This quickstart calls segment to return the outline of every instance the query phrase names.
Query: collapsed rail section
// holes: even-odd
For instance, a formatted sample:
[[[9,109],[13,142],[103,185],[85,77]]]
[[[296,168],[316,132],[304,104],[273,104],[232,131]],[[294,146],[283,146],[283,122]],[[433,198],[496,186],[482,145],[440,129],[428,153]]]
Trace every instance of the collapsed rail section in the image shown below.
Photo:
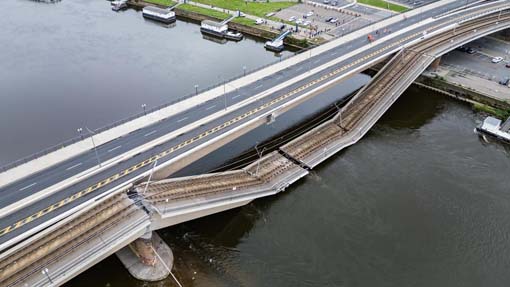
[[[416,45],[400,52],[374,77],[373,81],[357,94],[335,117],[241,170],[158,181],[147,184],[143,183],[135,187],[139,196],[134,203],[125,193],[111,196],[84,213],[38,234],[22,247],[9,250],[0,255],[0,286],[33,286],[60,285],[87,268],[143,235],[149,226],[153,230],[246,204],[254,199],[278,193],[294,182],[307,175],[309,171],[301,167],[313,167],[342,149],[358,141],[435,58],[458,46],[474,39],[510,27],[510,15],[506,12],[466,22],[452,30],[432,36]],[[149,210],[150,218],[144,210]]]
[[[303,165],[312,168],[341,150],[357,142],[375,123],[424,70],[437,58],[456,47],[479,37],[507,28],[510,24],[508,10],[503,13],[489,15],[479,19],[468,21],[448,31],[429,38],[414,46],[402,50],[397,54],[386,64],[366,87],[359,91],[357,95],[341,109],[335,117],[280,148],[282,152],[298,161]]]
[[[152,228],[154,230],[197,218],[221,211],[244,205],[257,198],[272,195],[284,190],[289,185],[307,175],[307,171],[275,151],[267,155],[243,169],[233,171],[170,179],[153,182],[147,186],[143,183],[135,187],[136,191],[143,196],[149,209],[153,209]]]
[[[57,286],[62,284],[89,267],[103,259],[142,235],[149,225],[148,217],[124,192],[107,199],[92,209],[54,230],[47,232],[45,236],[41,236],[22,249],[15,252],[7,252],[0,257],[0,285],[5,287],[16,286]]]
[[[487,15],[479,19],[466,21],[447,31],[429,36],[418,44],[402,50],[392,58],[374,78],[371,83],[364,88],[331,119],[258,161],[241,170],[164,180],[152,183],[148,185],[144,183],[137,186],[136,191],[142,194],[149,209],[153,208],[153,230],[246,204],[255,198],[275,194],[290,184],[306,175],[308,171],[340,150],[357,142],[380,118],[412,83],[437,57],[458,46],[481,36],[506,28],[510,25],[510,16],[506,10],[504,13]]]

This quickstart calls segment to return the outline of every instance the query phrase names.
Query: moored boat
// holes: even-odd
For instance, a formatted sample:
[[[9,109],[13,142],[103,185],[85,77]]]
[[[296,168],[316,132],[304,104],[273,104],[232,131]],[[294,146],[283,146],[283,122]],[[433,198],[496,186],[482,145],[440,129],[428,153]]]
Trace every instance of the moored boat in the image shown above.
[[[243,39],[243,34],[239,32],[235,31],[228,30],[224,35],[225,38],[230,40],[239,41]]]
[[[145,6],[142,11],[143,17],[149,19],[161,22],[168,24],[176,21],[176,17],[174,12],[170,10],[151,6]]]

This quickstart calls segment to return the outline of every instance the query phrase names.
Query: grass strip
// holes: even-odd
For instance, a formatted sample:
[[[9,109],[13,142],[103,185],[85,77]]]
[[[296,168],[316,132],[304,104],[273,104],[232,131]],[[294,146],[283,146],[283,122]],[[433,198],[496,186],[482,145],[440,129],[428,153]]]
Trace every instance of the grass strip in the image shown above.
[[[176,4],[176,2],[171,0],[144,0],[144,2],[150,3],[163,6],[172,6]]]
[[[250,15],[254,15],[260,17],[265,17],[265,15],[271,12],[275,12],[289,7],[297,4],[297,2],[284,1],[272,2],[256,2],[241,0],[193,0],[196,2],[200,3],[230,10],[235,11],[240,11]]]
[[[408,9],[407,7],[392,3],[382,0],[359,0],[356,2],[368,5],[393,11],[398,13],[407,11]]]
[[[177,8],[184,10],[201,14],[209,16],[222,20],[229,18],[230,16],[229,14],[214,10],[196,6],[188,4],[182,4]]]

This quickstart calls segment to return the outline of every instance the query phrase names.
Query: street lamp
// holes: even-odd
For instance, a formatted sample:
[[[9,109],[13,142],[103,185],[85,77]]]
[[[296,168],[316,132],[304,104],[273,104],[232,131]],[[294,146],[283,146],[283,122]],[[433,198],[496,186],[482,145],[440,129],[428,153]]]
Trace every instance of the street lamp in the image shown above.
[[[85,127],[88,132],[92,134],[91,137],[92,142],[98,164],[101,167],[102,164],[99,157],[96,145],[95,146],[95,142],[93,136],[95,133],[87,127]]]
[[[195,93],[197,96],[198,92],[198,89],[199,85],[197,84],[195,84],[194,88],[195,86]]]
[[[246,75],[246,66],[243,66],[243,73],[245,77]]]
[[[145,194],[149,185],[151,179],[153,175],[155,168],[157,164],[157,159],[156,159],[153,166],[147,182],[143,192],[143,194]]]
[[[145,116],[146,114],[146,104],[142,104],[141,107],[143,108],[144,114]]]
[[[50,271],[46,268],[45,268],[41,270],[41,273],[47,277],[49,282],[53,285],[54,283],[50,277],[48,273]]]
[[[258,176],[259,170],[261,159],[263,155],[263,153],[266,149],[266,147],[263,147],[263,148],[260,152],[258,148],[258,142],[255,146],[255,149],[259,157],[259,161],[258,159],[257,163],[256,176]]]
[[[227,106],[226,89],[226,81],[222,76],[218,76],[218,78],[219,78],[222,83],[223,81],[223,91],[224,105],[224,109],[227,110]]]
[[[79,133],[81,140],[83,140],[83,136],[82,133],[83,129],[82,128],[78,128],[77,131]]]

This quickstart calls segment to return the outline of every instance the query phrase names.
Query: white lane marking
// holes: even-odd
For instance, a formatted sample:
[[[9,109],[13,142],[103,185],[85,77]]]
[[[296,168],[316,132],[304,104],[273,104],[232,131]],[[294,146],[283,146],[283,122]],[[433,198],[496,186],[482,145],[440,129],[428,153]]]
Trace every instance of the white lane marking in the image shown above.
[[[22,191],[31,187],[37,184],[36,182],[33,183],[18,190],[21,191]]]
[[[255,89],[258,89],[262,87],[264,85],[258,85],[260,86],[256,86]]]
[[[298,71],[302,70],[302,67],[299,67],[295,70]]]
[[[176,122],[181,122],[189,118],[187,117],[185,117],[180,119]]]
[[[279,80],[283,78],[283,77],[284,76],[280,76],[275,79]]]
[[[113,148],[107,151],[107,152],[111,152],[122,147],[121,145],[118,146]]]
[[[317,60],[313,62],[315,64],[320,62],[320,59]]]
[[[144,135],[144,137],[150,136],[151,135],[157,132],[157,130],[154,130]]]
[[[233,96],[232,99],[235,99],[241,96],[242,95],[235,95],[237,96]]]
[[[206,110],[208,110],[212,109],[216,107],[216,105],[212,105],[214,106],[207,107]]]
[[[75,168],[83,164],[81,162],[79,163],[67,168],[66,170],[70,170]]]
[[[334,52],[330,55],[334,55],[333,56],[337,54],[337,52]]]

